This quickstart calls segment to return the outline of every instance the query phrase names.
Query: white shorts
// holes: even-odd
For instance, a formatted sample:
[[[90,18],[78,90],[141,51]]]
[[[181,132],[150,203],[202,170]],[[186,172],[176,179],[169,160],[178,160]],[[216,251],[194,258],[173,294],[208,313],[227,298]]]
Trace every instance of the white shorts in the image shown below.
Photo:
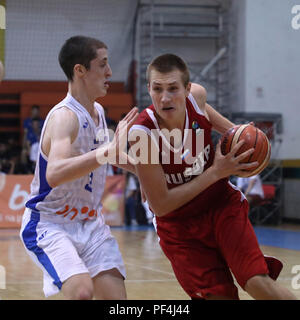
[[[57,224],[43,219],[42,214],[26,209],[23,217],[20,235],[24,245],[28,253],[35,263],[42,269],[44,276],[44,284],[43,289],[46,297],[58,293],[62,286],[63,282],[73,275],[84,273],[89,273],[92,278],[103,271],[117,268],[124,278],[126,277],[125,267],[123,261],[118,245],[115,239],[111,234],[109,226],[103,225],[99,219],[94,220],[80,221],[62,224]]]

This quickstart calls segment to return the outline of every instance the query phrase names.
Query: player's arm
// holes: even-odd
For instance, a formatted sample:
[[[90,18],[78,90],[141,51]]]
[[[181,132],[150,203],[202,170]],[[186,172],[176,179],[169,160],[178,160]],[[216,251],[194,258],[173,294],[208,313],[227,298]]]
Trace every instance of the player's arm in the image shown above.
[[[172,189],[168,189],[164,174],[161,165],[153,164],[137,164],[136,167],[138,177],[144,193],[149,204],[156,216],[162,216],[180,207],[191,200],[212,184],[218,180],[217,175],[214,175],[213,171],[209,169],[204,172],[201,176],[201,180],[199,181],[198,177],[189,182]]]
[[[243,164],[238,163],[253,152],[251,149],[239,156],[235,157],[234,155],[243,143],[242,141],[237,144],[232,150],[232,151],[225,156],[222,155],[220,149],[220,145],[218,145],[214,162],[214,164],[200,175],[188,182],[172,189],[168,189],[164,173],[161,164],[152,164],[151,159],[158,158],[154,155],[150,153],[157,150],[155,146],[151,145],[152,141],[150,137],[148,139],[148,147],[146,144],[148,159],[144,163],[138,162],[136,165],[136,171],[142,188],[151,208],[157,216],[162,216],[180,207],[194,198],[211,185],[220,179],[235,173],[236,174],[241,170],[252,167],[255,165]],[[131,142],[131,148],[135,143]]]
[[[122,164],[121,161],[117,161],[115,165],[115,166],[124,170],[132,173],[136,175],[136,169],[135,171],[134,161],[124,152],[122,155]]]
[[[207,97],[205,88],[198,84],[192,83],[191,90],[191,92],[197,103],[199,107],[204,113],[212,125],[214,130],[218,131],[220,134],[224,134],[228,129],[234,126],[234,123],[233,123],[223,116],[211,106],[206,102],[206,97]]]
[[[44,151],[48,154],[48,161],[46,173],[46,179],[51,187],[55,187],[59,185],[79,178],[89,173],[99,167],[96,157],[96,150],[86,153],[87,154],[73,156],[71,147],[78,134],[79,125],[77,117],[74,112],[66,108],[60,108],[53,113],[48,122],[45,131],[42,143],[42,148],[49,149]]]
[[[137,109],[135,108],[130,111],[124,119],[127,124],[121,128],[118,126],[114,140],[111,142],[94,150],[82,155],[72,155],[71,146],[78,133],[78,120],[75,114],[70,110],[66,108],[62,108],[55,111],[49,120],[46,128],[43,140],[48,141],[48,163],[46,173],[46,179],[51,187],[55,187],[59,185],[79,178],[88,174],[98,168],[101,164],[110,163],[114,164],[120,155],[119,148],[123,146],[116,142],[116,141],[127,139],[127,131],[134,121],[137,115]],[[109,157],[110,153],[114,157]]]

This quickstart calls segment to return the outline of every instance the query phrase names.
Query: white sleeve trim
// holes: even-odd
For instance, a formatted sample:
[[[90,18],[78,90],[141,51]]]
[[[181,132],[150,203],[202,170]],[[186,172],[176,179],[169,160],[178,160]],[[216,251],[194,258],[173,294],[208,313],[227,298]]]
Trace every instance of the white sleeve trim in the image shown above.
[[[151,131],[148,127],[141,125],[136,125],[138,124],[134,125],[130,128],[129,133],[129,135],[132,131],[137,130],[138,130],[146,132],[150,137],[151,135]]]
[[[204,115],[203,111],[200,109],[195,99],[191,93],[190,93],[188,97],[188,98],[192,104],[196,112],[201,115]]]

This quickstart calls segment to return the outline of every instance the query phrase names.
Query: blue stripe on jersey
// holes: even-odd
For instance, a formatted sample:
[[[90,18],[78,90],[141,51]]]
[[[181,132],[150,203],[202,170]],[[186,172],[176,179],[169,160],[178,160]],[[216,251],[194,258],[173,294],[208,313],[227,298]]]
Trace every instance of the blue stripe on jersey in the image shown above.
[[[53,284],[57,286],[60,290],[62,286],[62,284],[58,275],[54,267],[49,258],[42,248],[38,247],[37,242],[37,234],[36,230],[38,223],[40,220],[40,213],[36,212],[31,212],[31,218],[22,233],[22,237],[25,245],[28,250],[33,252],[36,256],[38,260],[43,266],[47,271],[52,278],[54,279]]]
[[[36,207],[37,203],[43,201],[48,194],[49,194],[52,189],[49,185],[46,179],[46,175],[47,161],[43,158],[41,154],[40,153],[39,160],[39,184],[40,182],[39,190],[39,194],[28,201],[26,202],[25,206],[35,211],[37,211]]]
[[[37,203],[43,201],[52,189],[47,182],[46,178],[46,174],[47,162],[40,154],[39,159],[39,180],[40,184],[39,187],[39,194],[31,199],[26,203],[26,207],[33,209],[30,220],[24,229],[22,233],[22,237],[25,245],[28,250],[33,252],[36,256],[38,260],[43,266],[54,280],[53,283],[61,290],[62,284],[58,276],[56,271],[49,258],[42,248],[38,247],[37,242],[37,234],[36,230],[38,223],[40,220],[40,214],[36,208]]]

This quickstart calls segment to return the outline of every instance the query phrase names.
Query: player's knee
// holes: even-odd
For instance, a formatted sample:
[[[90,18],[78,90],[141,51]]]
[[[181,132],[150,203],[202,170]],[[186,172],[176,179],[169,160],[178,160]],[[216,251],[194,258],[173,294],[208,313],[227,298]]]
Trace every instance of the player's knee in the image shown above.
[[[88,274],[78,274],[80,275],[75,275],[71,277],[64,282],[62,287],[62,291],[66,299],[75,300],[89,300],[93,298],[94,294],[94,288],[92,280]]]
[[[87,286],[83,285],[79,287],[78,287],[74,294],[75,295],[74,300],[91,300],[93,297],[93,287],[91,286]]]
[[[67,299],[74,300],[90,300],[93,298],[94,294],[94,290],[92,282],[82,281],[82,283],[76,285],[71,287],[64,291],[64,294]]]

